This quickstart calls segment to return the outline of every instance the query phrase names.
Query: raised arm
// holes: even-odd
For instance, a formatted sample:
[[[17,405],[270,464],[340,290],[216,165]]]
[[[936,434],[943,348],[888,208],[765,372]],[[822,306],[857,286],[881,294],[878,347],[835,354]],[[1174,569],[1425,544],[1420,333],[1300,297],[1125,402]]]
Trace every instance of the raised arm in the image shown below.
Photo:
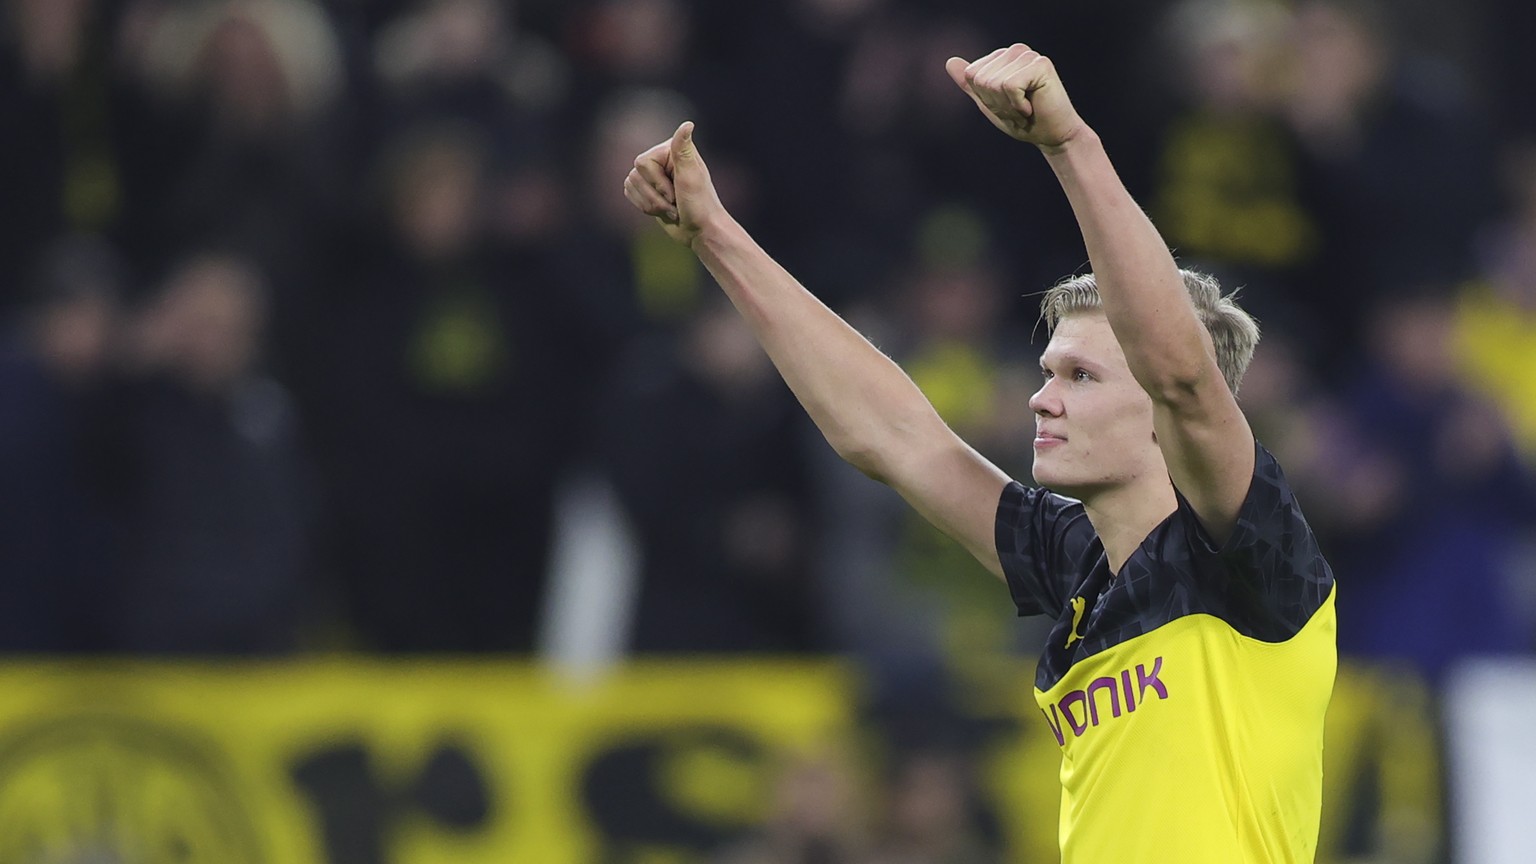
[[[1251,482],[1255,453],[1252,432],[1216,362],[1209,335],[1199,321],[1176,264],[1165,242],[1120,181],[1096,133],[1077,115],[1050,60],[1020,43],[972,62],[952,57],[945,66],[952,79],[969,95],[992,123],[1014,138],[1036,145],[1043,152],[1067,195],[1083,234],[1104,311],[1137,381],[1153,400],[1156,436],[1174,484],[1188,500],[1208,532],[1220,542],[1229,535]]]
[[[628,200],[658,221],[669,236],[693,250],[739,310],[802,405],[838,454],[869,476],[891,485],[922,515],[968,549],[995,575],[1003,576],[993,535],[997,507],[1007,476],[952,433],[905,372],[810,293],[753,241],[721,205],[705,164],[692,139],[692,123],[684,123],[671,139],[641,154],[624,184]]]

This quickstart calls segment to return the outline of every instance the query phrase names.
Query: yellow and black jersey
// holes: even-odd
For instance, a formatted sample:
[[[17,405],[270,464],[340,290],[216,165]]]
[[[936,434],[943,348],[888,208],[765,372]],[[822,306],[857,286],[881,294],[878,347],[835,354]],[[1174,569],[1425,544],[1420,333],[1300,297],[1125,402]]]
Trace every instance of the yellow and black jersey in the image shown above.
[[[1277,462],[1265,448],[1256,445],[1255,475],[1230,538],[1216,546],[1181,494],[1176,511],[1152,530],[1116,576],[1080,501],[1013,483],[1004,489],[997,513],[996,540],[1009,588],[1021,615],[1048,614],[1057,617],[1035,677],[1035,699],[1062,751],[1060,836],[1063,864],[1166,862],[1185,864],[1293,864],[1313,861],[1321,807],[1323,723],[1336,672],[1334,578]]]

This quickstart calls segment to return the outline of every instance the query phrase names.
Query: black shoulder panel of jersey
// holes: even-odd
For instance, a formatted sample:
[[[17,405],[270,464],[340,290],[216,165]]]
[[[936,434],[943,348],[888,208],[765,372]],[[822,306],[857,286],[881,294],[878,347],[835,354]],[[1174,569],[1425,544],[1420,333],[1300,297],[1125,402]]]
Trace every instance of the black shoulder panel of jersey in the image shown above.
[[[1215,616],[1246,637],[1278,644],[1298,633],[1333,590],[1333,575],[1275,458],[1257,443],[1254,476],[1231,534],[1223,544],[1214,544],[1184,497],[1176,492],[1177,510],[1156,526],[1113,579],[1100,543],[1079,502],[1037,490],[1006,488],[997,513],[998,552],[1020,614],[1054,614],[1057,618],[1038,668],[1036,686],[1048,690],[1078,661],[1194,613]],[[1081,612],[1074,609],[1073,599],[1082,597]]]
[[[1102,553],[1102,547],[1081,502],[1040,488],[1028,488],[1015,481],[1005,486],[1000,498],[995,525],[995,542],[1007,584],[1020,616],[1047,614],[1054,616],[1074,593],[1082,577]]]

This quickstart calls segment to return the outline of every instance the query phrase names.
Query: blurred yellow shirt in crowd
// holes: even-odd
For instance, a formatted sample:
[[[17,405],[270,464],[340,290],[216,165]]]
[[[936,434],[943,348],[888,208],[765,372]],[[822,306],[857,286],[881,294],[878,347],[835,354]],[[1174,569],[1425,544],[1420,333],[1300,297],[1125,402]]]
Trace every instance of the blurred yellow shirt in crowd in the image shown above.
[[[1505,415],[1526,460],[1536,465],[1536,308],[1524,306],[1498,293],[1489,285],[1478,283],[1464,288],[1457,310],[1455,325],[1455,340],[1459,363],[1470,385],[1494,400]]]

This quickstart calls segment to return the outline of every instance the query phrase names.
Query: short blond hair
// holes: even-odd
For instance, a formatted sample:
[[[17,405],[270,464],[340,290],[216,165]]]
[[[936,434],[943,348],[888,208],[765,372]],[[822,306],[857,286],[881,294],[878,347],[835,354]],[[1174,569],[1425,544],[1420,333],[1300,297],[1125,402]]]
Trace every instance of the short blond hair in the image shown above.
[[[1197,316],[1212,338],[1217,364],[1231,391],[1235,394],[1253,356],[1260,334],[1257,321],[1236,303],[1236,291],[1224,295],[1217,279],[1209,274],[1181,269],[1180,274],[1189,293]],[[1046,291],[1041,302],[1041,316],[1051,332],[1063,318],[1077,313],[1103,310],[1094,274],[1086,273],[1065,278]]]

